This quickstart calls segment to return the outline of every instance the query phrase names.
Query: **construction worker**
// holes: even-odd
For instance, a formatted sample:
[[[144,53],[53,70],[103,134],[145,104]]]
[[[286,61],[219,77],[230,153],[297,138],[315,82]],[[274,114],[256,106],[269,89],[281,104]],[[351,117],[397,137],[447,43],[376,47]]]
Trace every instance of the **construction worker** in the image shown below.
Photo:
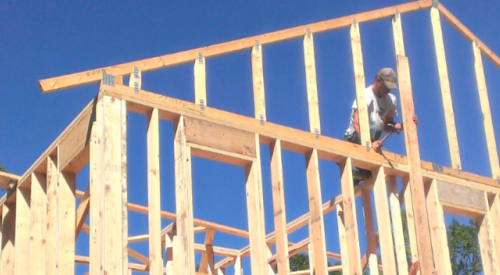
[[[390,68],[382,68],[377,74],[373,85],[368,86],[365,90],[365,97],[369,118],[370,133],[372,142],[371,146],[376,152],[380,152],[383,143],[379,139],[383,131],[389,132],[395,130],[398,132],[404,129],[402,123],[395,123],[394,118],[398,115],[396,106],[397,102],[396,97],[389,90],[397,90],[396,79],[396,74],[394,70]],[[345,132],[344,136],[344,140],[354,143],[361,144],[357,101],[354,100],[352,108],[349,126]],[[368,179],[371,175],[371,171],[353,167],[353,172],[354,184],[357,185],[360,181]],[[418,118],[415,114],[412,120],[417,124]]]

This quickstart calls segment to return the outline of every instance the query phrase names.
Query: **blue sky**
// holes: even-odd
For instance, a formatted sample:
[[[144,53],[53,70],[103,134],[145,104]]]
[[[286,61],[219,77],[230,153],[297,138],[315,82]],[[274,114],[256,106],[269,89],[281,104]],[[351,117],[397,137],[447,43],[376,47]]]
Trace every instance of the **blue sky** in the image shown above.
[[[11,173],[22,174],[98,92],[98,85],[94,84],[42,95],[37,82],[42,79],[195,48],[407,2],[403,1],[196,1],[124,1],[120,3],[90,0],[85,2],[55,1],[1,1],[0,6],[0,77],[2,84],[0,106],[0,161]],[[450,164],[429,12],[428,10],[402,15],[406,52],[410,63],[416,112],[420,119],[418,131],[422,159],[446,166]],[[443,19],[442,23],[463,169],[480,175],[491,176],[474,73],[471,44]],[[355,95],[349,32],[348,28],[314,35],[322,134],[341,139],[348,124],[350,108]],[[264,46],[264,72],[268,121],[308,131],[307,107],[301,38]],[[200,159],[193,159],[194,216],[247,230],[243,169]],[[246,50],[238,53],[207,59],[207,90],[209,106],[253,117],[250,51]],[[499,1],[442,1],[444,5],[493,51],[500,53],[499,23],[495,18],[500,12]],[[390,18],[360,25],[367,86],[381,67],[395,67],[394,50]],[[129,201],[136,203],[147,204],[145,116],[129,113]],[[143,89],[190,101],[194,101],[193,66],[188,64],[143,74]],[[304,157],[296,153],[284,152],[286,218],[290,221],[306,212],[308,208]],[[161,122],[162,209],[174,212],[172,148],[172,122]],[[493,122],[499,145],[500,97],[500,70],[483,56]],[[320,164],[323,202],[340,194],[338,166],[323,160]],[[268,147],[261,146],[267,233],[273,230]],[[339,252],[335,215],[330,213],[324,220],[329,251]],[[215,245],[241,248],[247,244],[247,240],[216,233]],[[130,235],[147,233],[147,216],[131,214]],[[391,137],[387,145],[388,150],[404,154],[404,139],[401,135]],[[80,190],[86,188],[88,168],[79,172],[77,185]],[[82,233],[78,245],[77,254],[86,255],[85,240],[88,236]],[[289,236],[294,243],[305,237],[307,229]],[[134,248],[147,255],[147,245],[134,244]],[[362,253],[364,251],[364,234],[361,228]],[[362,227],[362,214],[357,213]],[[202,234],[195,239],[202,242]]]

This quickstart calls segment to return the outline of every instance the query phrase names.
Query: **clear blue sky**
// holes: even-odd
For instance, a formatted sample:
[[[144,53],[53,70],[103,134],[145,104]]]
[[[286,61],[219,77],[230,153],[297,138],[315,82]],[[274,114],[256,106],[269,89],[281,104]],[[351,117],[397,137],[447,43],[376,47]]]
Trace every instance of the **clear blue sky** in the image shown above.
[[[85,2],[59,1],[1,1],[0,9],[0,79],[3,84],[0,93],[0,161],[11,173],[22,174],[40,155],[93,97],[97,92],[97,84],[42,95],[37,80],[190,49],[402,3],[407,1],[176,1],[124,1],[120,3],[90,0]],[[429,10],[402,15],[406,50],[410,62],[416,111],[420,119],[418,130],[422,159],[446,166],[450,165],[430,20]],[[490,171],[475,80],[471,45],[443,19],[443,29],[463,170],[490,177]],[[348,122],[350,107],[355,95],[352,62],[348,29],[315,35],[315,45],[322,134],[341,139]],[[302,39],[297,39],[264,47],[264,70],[268,120],[303,130],[309,130],[303,62]],[[243,169],[198,159],[193,162],[194,216],[247,230]],[[230,55],[207,59],[207,105],[253,117],[250,51],[244,51]],[[442,3],[493,51],[500,53],[499,24],[500,4],[496,1],[448,1]],[[367,86],[380,67],[395,67],[394,51],[390,18],[360,25]],[[129,113],[129,201],[136,203],[147,204],[145,139],[146,119],[141,115]],[[143,74],[143,89],[187,100],[194,101],[192,63]],[[304,158],[296,153],[284,152],[285,187],[287,218],[290,222],[308,210]],[[172,148],[172,123],[161,122],[162,209],[174,212]],[[500,99],[500,70],[483,57],[494,125],[499,145]],[[340,194],[337,164],[322,161],[320,165],[323,202]],[[267,233],[273,230],[268,148],[262,146],[262,159]],[[330,214],[324,220],[329,251],[339,252],[335,214]],[[130,214],[130,235],[147,233],[147,216]],[[240,238],[216,234],[215,245],[241,248],[248,243]],[[390,151],[404,154],[404,136],[394,136],[387,145]],[[78,176],[78,189],[86,188],[88,168],[84,168]],[[77,254],[88,255],[83,243],[88,236],[84,233],[79,240]],[[306,229],[290,236],[291,241],[299,241],[308,233]],[[362,214],[358,213],[363,253],[364,249]],[[147,255],[147,246],[134,244],[134,248]],[[202,242],[202,234],[195,239]]]

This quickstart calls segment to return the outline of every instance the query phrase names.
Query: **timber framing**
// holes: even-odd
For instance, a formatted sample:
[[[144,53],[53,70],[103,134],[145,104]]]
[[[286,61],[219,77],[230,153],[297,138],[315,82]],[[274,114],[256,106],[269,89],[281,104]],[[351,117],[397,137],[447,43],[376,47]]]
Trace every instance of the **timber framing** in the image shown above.
[[[410,239],[411,261],[420,260],[423,275],[435,268],[443,275],[451,271],[444,219],[444,212],[472,218],[476,221],[485,274],[498,274],[500,270],[500,169],[482,59],[483,55],[500,69],[500,58],[482,42],[442,5],[433,0],[422,0],[171,54],[40,80],[41,90],[45,93],[100,81],[98,94],[30,167],[21,176],[0,172],[0,187],[8,192],[0,201],[1,221],[1,255],[0,274],[32,274],[42,270],[48,274],[75,274],[75,264],[88,266],[89,274],[130,274],[134,272],[154,274],[227,274],[226,269],[232,266],[235,275],[243,274],[243,259],[249,257],[250,274],[306,274],[327,275],[330,271],[341,270],[346,274],[360,274],[367,268],[373,274],[381,270],[388,274],[407,274],[401,211],[405,206]],[[392,17],[395,51],[405,130],[406,156],[387,152],[382,155],[371,150],[366,108],[359,108],[362,146],[322,135],[319,111],[314,34],[349,27],[358,105],[363,106],[365,81],[360,30],[363,23]],[[414,109],[409,59],[405,54],[401,19],[406,12],[430,11],[446,117],[449,151],[452,167],[441,166],[421,159],[416,126],[410,122]],[[486,177],[464,171],[461,165],[440,18],[444,18],[471,43],[492,177]],[[309,132],[267,121],[262,47],[291,39],[303,39],[305,74]],[[246,209],[248,226],[246,230],[196,218],[193,211],[192,156],[242,167],[245,172]],[[207,103],[206,64],[212,57],[247,50],[251,59],[255,116],[249,117],[210,107]],[[143,184],[147,189],[148,205],[140,205],[129,202],[134,192],[128,189],[127,112],[143,115],[147,121],[146,137],[147,181]],[[194,65],[195,102],[189,102],[142,89],[142,73],[190,62]],[[302,216],[287,222],[282,156],[284,150],[301,154],[304,158],[309,207]],[[162,210],[160,146],[170,146],[174,154],[174,179],[175,213]],[[342,192],[323,199],[319,161],[338,163],[341,177],[336,181]],[[329,251],[325,229],[325,214],[335,215],[340,251]],[[266,235],[263,184],[271,184],[274,231]],[[309,253],[310,269],[291,272],[289,258],[299,253]],[[137,213],[147,218],[146,232],[129,236],[128,224]],[[373,176],[360,185],[353,187],[352,167],[371,169]],[[219,246],[217,242],[227,234],[247,240],[248,245],[241,248]],[[159,121],[172,121],[174,140],[166,141],[160,136]],[[88,165],[89,181],[83,190],[76,190],[76,176]],[[297,242],[291,242],[287,236],[307,226],[308,236]],[[262,163],[261,145],[270,146],[270,163]],[[262,179],[262,165],[269,165],[271,173],[270,183]],[[77,239],[85,243],[89,255],[77,253]],[[360,237],[364,233],[367,239],[367,251],[360,251]],[[149,249],[145,252],[131,248],[137,243],[144,243]],[[202,255],[199,270],[195,273],[195,253]],[[195,241],[196,234],[205,234],[202,244]],[[328,259],[341,262],[335,266],[328,266]],[[364,218],[365,228],[358,228],[358,220]],[[363,217],[358,216],[357,207],[362,207]],[[123,83],[123,76],[130,77],[129,84]],[[376,250],[381,250],[381,259],[377,259]],[[168,220],[168,225],[162,227],[163,220]]]

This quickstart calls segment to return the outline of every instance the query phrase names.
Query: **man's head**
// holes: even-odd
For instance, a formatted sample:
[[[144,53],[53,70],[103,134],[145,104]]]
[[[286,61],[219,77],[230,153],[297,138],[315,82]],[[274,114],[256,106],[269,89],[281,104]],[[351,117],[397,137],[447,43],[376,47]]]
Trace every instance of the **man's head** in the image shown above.
[[[391,89],[397,89],[396,80],[396,74],[394,70],[390,68],[382,68],[377,74],[375,78],[375,84],[374,84],[376,91],[376,96],[381,97],[385,96],[389,93]]]

